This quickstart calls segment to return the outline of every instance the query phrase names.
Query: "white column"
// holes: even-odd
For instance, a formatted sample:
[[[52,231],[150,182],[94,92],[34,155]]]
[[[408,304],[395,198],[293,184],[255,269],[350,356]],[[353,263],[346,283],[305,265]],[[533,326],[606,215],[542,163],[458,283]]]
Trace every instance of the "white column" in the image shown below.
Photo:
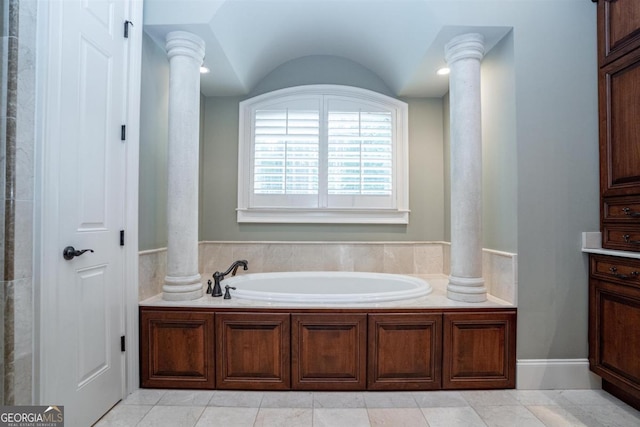
[[[480,34],[466,34],[453,38],[445,47],[445,57],[450,69],[450,120],[451,154],[451,273],[447,290],[448,298],[459,301],[472,302],[481,302],[486,300],[487,292],[482,275],[482,155],[480,80],[480,63],[484,54],[484,37]]]
[[[167,271],[163,288],[163,299],[168,300],[180,301],[198,299],[203,294],[201,278],[198,265],[198,193],[199,171],[199,143],[200,69],[205,53],[205,42],[196,35],[181,31],[176,31],[168,34],[166,38],[166,47],[170,65],[169,99],[168,184],[167,212],[168,226]]]

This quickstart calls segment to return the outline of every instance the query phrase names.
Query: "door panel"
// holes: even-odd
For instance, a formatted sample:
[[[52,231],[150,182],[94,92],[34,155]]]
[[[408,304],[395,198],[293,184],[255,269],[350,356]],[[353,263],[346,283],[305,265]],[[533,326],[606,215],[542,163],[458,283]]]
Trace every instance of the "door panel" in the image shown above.
[[[120,128],[126,118],[126,80],[127,50],[122,31],[128,0],[105,0],[101,1],[67,0],[62,2],[48,2],[51,55],[47,56],[48,82],[46,93],[44,146],[47,166],[43,186],[47,194],[43,216],[50,226],[43,230],[50,251],[56,252],[51,262],[51,274],[43,285],[51,306],[43,323],[43,403],[65,405],[67,426],[90,426],[124,396],[124,355],[120,348],[120,338],[124,333],[124,251],[120,244],[120,230],[124,228],[125,161],[126,146],[120,139]],[[62,249],[67,246],[94,250],[69,260],[62,259]]]

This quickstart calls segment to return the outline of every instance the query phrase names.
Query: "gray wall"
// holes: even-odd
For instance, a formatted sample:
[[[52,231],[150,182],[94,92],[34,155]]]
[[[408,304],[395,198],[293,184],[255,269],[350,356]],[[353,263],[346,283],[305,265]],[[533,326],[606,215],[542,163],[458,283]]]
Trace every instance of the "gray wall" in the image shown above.
[[[139,202],[139,250],[167,247],[167,222],[166,211],[167,187],[168,109],[169,63],[165,50],[159,46],[145,33],[143,38],[142,61],[140,132]]]
[[[518,358],[587,358],[588,302],[587,257],[580,252],[580,232],[599,229],[597,80],[595,3],[583,1],[553,2],[553,8],[546,8],[544,2],[538,2],[541,6],[524,8],[519,15],[523,21],[514,30],[516,101],[517,175],[517,224],[519,267],[519,325]]]
[[[516,125],[513,32],[511,32],[485,56],[482,62],[482,87],[483,165],[483,247],[510,252],[517,252],[518,235],[517,230],[517,162]]]
[[[438,12],[451,18],[450,25],[513,27],[513,34],[486,57],[483,67],[484,138],[488,141],[484,151],[485,189],[485,245],[494,249],[518,252],[519,257],[518,292],[518,359],[587,358],[587,262],[580,250],[580,232],[597,230],[599,225],[597,125],[596,5],[585,0],[522,0],[503,1],[437,2]],[[444,168],[448,121],[442,107],[447,105],[447,97],[443,100],[409,100],[411,127],[411,224],[407,227],[383,226],[241,225],[235,224],[238,98],[209,98],[205,100],[202,219],[201,239],[252,240],[440,240],[448,234]],[[141,244],[163,246],[164,232],[147,226],[143,215],[153,214],[159,199],[142,200],[143,195],[160,185],[159,170],[152,168],[150,178],[141,166]],[[279,75],[270,75],[270,89],[287,83],[286,66]],[[141,141],[141,159],[155,155],[156,145]],[[164,125],[154,117],[143,117],[143,130]],[[143,103],[149,95],[143,86]],[[426,123],[415,123],[418,116]]]
[[[305,241],[379,241],[444,240],[443,182],[442,103],[440,99],[404,99],[409,104],[410,176],[410,225],[274,224],[240,224],[236,223],[237,190],[238,98],[228,97],[208,97],[205,102],[203,185],[204,189],[201,204],[201,217],[200,240],[235,240],[250,241],[270,240]]]

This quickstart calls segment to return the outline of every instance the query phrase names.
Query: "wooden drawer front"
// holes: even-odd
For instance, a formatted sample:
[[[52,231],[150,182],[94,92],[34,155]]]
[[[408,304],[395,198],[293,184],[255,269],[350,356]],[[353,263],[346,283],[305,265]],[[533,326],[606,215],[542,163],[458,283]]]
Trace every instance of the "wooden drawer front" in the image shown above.
[[[598,23],[599,57],[601,65],[612,60],[633,49],[640,45],[640,6],[638,0],[605,0],[598,3]]]
[[[443,318],[444,322],[443,367],[443,389],[472,389],[515,388],[516,312],[481,313],[445,313]]]
[[[634,262],[632,259],[592,255],[590,258],[590,271],[592,277],[632,286],[640,286],[640,260]]]
[[[292,314],[292,389],[321,390],[364,390],[366,385],[366,314]]]
[[[640,290],[592,279],[590,293],[590,361],[591,369],[605,379],[620,387],[631,388],[635,390],[635,396],[640,399],[640,359],[638,353],[640,346]]]
[[[618,222],[622,223],[627,222],[634,222],[640,224],[640,197],[627,197],[625,198],[605,198],[603,201],[604,205],[603,216],[603,220],[609,222]]]
[[[217,388],[224,389],[258,389],[281,390],[290,388],[290,327],[289,314],[273,313],[216,313],[216,332],[218,336],[216,343],[216,360]]]
[[[625,226],[605,224],[604,223],[602,233],[602,247],[608,249],[630,251],[640,251],[640,226],[633,225]]]
[[[214,313],[191,312],[151,311],[141,310],[141,335],[140,339],[141,365],[141,386],[155,388],[174,388],[213,389],[215,384],[213,356],[214,342]]]
[[[441,338],[442,314],[371,314],[368,320],[369,328],[368,363],[369,367],[368,378],[368,389],[373,390],[397,389],[414,390],[441,389],[441,365],[442,351]]]

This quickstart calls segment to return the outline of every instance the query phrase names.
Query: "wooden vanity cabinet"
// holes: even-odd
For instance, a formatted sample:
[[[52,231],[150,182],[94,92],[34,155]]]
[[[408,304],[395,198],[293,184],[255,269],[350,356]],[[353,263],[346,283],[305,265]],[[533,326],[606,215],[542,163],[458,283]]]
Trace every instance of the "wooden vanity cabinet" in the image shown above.
[[[216,342],[216,388],[221,389],[266,390],[287,390],[291,388],[290,373],[290,317],[288,313],[256,313],[248,312],[234,313],[225,312],[215,314]]]
[[[444,389],[466,389],[515,388],[516,338],[516,311],[511,311],[478,313],[470,312],[445,313],[443,317],[443,378],[442,385]]]
[[[602,377],[604,389],[615,395],[640,410],[640,360],[638,356],[640,349],[640,260],[600,255],[590,255],[589,314],[589,361],[591,370]]]
[[[291,366],[292,376],[292,388],[296,390],[363,390],[366,386],[366,356],[367,314],[307,314],[299,313],[291,315],[292,329],[292,362]]]
[[[140,366],[141,386],[148,388],[175,388],[208,389],[214,388],[215,384],[214,355],[214,316],[212,312],[157,310],[140,310]]]
[[[640,143],[640,120],[640,47],[640,2],[633,0],[618,0],[614,2],[600,1],[598,7],[598,29],[600,60],[599,81],[599,133],[601,216],[602,248],[617,250],[640,251]]]
[[[603,249],[640,252],[640,109],[640,0],[599,0],[598,5],[598,36],[599,78],[598,82],[599,112],[600,193],[601,199],[600,225]],[[640,409],[640,272],[640,260],[623,256],[591,254],[589,260],[589,355],[590,369],[602,377],[602,387],[624,401]]]
[[[516,308],[477,309],[377,310],[298,310],[290,312],[283,310],[196,310],[189,308],[140,307],[140,321],[141,387],[153,388],[268,390],[405,390],[515,388]]]
[[[368,382],[368,390],[432,390],[441,388],[442,332],[442,313],[434,314],[369,314],[368,319],[369,328],[368,359],[369,363]]]
[[[598,15],[598,28],[599,62],[601,66],[609,63],[632,50],[640,47],[640,8],[637,0],[599,0],[597,13]]]

